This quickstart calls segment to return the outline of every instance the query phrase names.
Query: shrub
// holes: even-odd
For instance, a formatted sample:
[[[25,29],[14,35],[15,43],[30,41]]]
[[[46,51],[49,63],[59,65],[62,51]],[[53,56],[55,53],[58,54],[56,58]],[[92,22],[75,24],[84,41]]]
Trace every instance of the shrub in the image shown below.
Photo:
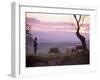
[[[60,52],[58,48],[51,48],[48,53],[60,53]]]
[[[76,49],[78,50],[79,49],[83,49],[83,46],[81,45],[76,45]]]

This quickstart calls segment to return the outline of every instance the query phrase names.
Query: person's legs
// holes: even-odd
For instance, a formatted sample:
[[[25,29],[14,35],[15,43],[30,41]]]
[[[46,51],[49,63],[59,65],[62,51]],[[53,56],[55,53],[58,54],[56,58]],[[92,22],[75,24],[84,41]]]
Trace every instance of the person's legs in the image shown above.
[[[34,52],[36,55],[37,51],[37,46],[34,46]]]
[[[37,54],[37,47],[36,45],[35,51]]]
[[[34,48],[34,55],[36,53],[35,49],[35,45]]]

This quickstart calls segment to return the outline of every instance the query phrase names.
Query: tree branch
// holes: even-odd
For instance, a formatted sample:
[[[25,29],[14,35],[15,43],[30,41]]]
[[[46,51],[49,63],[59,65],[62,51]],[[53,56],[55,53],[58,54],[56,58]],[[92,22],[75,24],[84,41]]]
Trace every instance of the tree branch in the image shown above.
[[[83,24],[84,20],[86,17],[85,15],[82,19],[82,23],[79,25],[82,26]]]
[[[81,14],[79,17],[79,23],[81,19]]]
[[[73,15],[77,23],[78,21],[76,15],[75,14]]]

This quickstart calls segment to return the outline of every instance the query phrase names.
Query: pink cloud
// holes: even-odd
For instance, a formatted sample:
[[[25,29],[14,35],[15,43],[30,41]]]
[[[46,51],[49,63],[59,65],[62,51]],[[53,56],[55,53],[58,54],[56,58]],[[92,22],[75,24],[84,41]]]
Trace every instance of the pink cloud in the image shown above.
[[[76,30],[77,27],[75,23],[71,23],[70,21],[70,23],[66,22],[43,22],[37,19],[33,18],[26,18],[26,24],[29,24],[30,25],[32,30],[44,30],[42,29],[47,30],[54,30],[52,29],[57,30],[66,30],[64,29],[69,30]],[[90,24],[84,24],[83,23],[82,28],[84,28],[85,31],[89,31],[89,28]]]

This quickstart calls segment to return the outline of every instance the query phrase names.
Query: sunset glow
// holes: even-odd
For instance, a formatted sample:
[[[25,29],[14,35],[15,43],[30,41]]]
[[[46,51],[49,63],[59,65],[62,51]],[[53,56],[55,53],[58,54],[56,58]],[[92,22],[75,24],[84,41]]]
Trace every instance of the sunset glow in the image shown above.
[[[76,32],[77,27],[76,22],[73,16],[74,15],[62,15],[50,14],[46,14],[40,13],[42,14],[36,13],[26,13],[26,25],[27,23],[30,27],[28,28],[32,31],[63,31],[72,32]],[[89,33],[90,25],[90,16],[82,16],[83,19],[84,17],[84,22],[82,22],[82,20],[81,19],[80,24],[81,24],[84,23],[83,24],[80,29],[80,32],[85,33]]]

